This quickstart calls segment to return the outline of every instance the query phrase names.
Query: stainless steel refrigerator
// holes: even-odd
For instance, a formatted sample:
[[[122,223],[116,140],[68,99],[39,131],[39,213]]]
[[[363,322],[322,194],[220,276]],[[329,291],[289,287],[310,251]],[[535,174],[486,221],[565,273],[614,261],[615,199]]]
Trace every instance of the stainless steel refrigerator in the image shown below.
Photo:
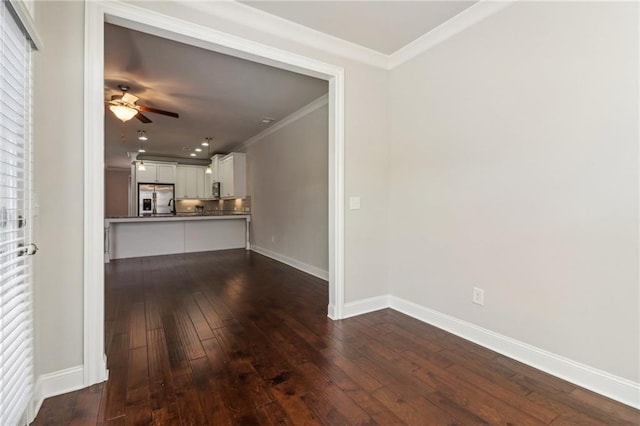
[[[150,184],[138,183],[138,198],[139,202],[138,207],[138,215],[140,216],[158,214],[169,214],[174,213],[175,209],[174,184]]]

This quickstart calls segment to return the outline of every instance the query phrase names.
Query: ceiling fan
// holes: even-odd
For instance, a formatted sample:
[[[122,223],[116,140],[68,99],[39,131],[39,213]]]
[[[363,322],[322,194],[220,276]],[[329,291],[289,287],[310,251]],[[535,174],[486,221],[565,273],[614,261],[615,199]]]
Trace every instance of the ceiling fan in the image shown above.
[[[109,108],[116,116],[118,118],[124,122],[128,121],[135,116],[139,120],[144,123],[149,123],[153,122],[149,118],[142,114],[142,111],[160,114],[172,117],[179,118],[179,114],[177,113],[171,112],[136,104],[139,98],[129,93],[129,86],[123,85],[118,85],[118,88],[124,93],[121,95],[113,95],[109,101],[105,101]]]

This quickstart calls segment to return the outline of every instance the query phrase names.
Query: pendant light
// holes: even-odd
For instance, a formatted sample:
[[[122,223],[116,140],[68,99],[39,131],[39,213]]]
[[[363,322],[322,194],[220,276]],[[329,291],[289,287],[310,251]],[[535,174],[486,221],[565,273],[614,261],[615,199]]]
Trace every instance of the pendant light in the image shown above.
[[[139,136],[138,138],[140,141],[140,147],[138,150],[139,153],[145,153],[146,151],[143,146],[143,141],[148,139],[145,135],[144,131],[138,131]],[[140,171],[146,171],[146,168],[143,161],[138,162],[138,166],[137,170]]]
[[[210,147],[212,138],[208,137],[206,138],[205,138],[207,145],[208,153],[208,157],[210,160]],[[205,171],[206,174],[212,174],[211,159],[210,162],[207,167]]]
[[[139,135],[138,139],[140,140],[140,147],[138,150],[139,153],[144,153],[147,151],[144,149],[143,142],[145,141],[149,138],[147,138],[144,131],[140,131],[139,129],[138,133]]]

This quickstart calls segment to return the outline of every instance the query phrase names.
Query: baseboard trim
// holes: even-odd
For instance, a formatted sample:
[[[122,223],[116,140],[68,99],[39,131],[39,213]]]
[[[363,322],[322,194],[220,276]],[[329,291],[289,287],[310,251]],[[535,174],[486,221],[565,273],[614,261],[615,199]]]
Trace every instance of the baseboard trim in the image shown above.
[[[390,306],[390,295],[382,295],[384,296],[373,297],[352,302],[346,303],[344,304],[343,313],[343,318],[347,318],[387,308]]]
[[[572,360],[500,334],[448,315],[392,295],[385,295],[348,303],[344,305],[344,318],[363,314],[386,308],[390,308],[468,340],[513,359],[617,401],[635,408],[640,409],[640,384]]]
[[[77,366],[41,375],[37,378],[34,389],[34,405],[33,416],[36,416],[43,402],[46,398],[77,390],[85,387],[84,382],[84,365]]]
[[[329,272],[320,268],[310,265],[287,256],[255,245],[256,244],[251,244],[251,250],[255,252],[278,261],[285,264],[321,279],[328,281],[329,279]]]

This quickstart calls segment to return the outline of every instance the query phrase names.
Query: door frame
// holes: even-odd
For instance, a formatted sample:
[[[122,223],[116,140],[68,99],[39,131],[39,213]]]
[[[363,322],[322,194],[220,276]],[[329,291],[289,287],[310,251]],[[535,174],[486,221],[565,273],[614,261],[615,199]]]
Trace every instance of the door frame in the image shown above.
[[[86,2],[85,7],[84,156],[84,386],[104,381],[108,376],[104,346],[104,99],[104,23],[111,23],[233,56],[322,79],[328,81],[329,136],[328,145],[329,201],[328,205],[329,289],[328,317],[335,320],[343,318],[344,312],[344,89],[345,77],[343,68],[227,33],[148,10],[135,5],[100,0]]]

